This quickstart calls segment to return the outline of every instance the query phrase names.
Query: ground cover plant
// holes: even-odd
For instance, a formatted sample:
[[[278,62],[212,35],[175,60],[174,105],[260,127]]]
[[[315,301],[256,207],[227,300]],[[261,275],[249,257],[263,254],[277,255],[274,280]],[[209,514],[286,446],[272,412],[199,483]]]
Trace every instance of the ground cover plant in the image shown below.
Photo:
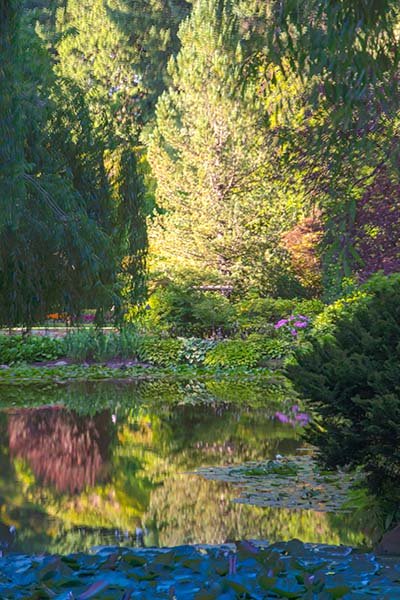
[[[184,380],[189,379],[227,378],[236,379],[247,378],[251,380],[268,380],[273,384],[288,383],[287,379],[278,371],[262,368],[250,369],[246,367],[232,369],[208,368],[195,367],[185,364],[169,367],[160,367],[148,365],[127,365],[123,363],[119,365],[87,364],[51,365],[47,367],[27,365],[22,363],[0,370],[0,384],[23,385],[40,382],[63,382],[76,380],[83,381],[110,380],[134,380],[171,379],[176,378]]]
[[[255,367],[269,366],[270,360],[287,358],[302,339],[301,335],[310,325],[311,317],[295,312],[289,312],[294,308],[308,308],[308,303],[270,301],[266,304],[276,306],[273,312],[266,311],[263,317],[264,326],[260,328],[260,323],[256,319],[254,327],[250,327],[248,320],[244,329],[239,329],[234,333],[228,338],[221,335],[209,337],[184,337],[172,335],[168,323],[157,318],[157,327],[147,321],[138,320],[136,324],[126,325],[117,330],[106,332],[99,328],[91,327],[76,328],[67,332],[64,337],[54,338],[43,335],[0,336],[0,361],[5,365],[23,362],[46,362],[60,358],[67,358],[76,362],[103,362],[115,360],[129,360],[164,367],[171,367],[186,364],[196,366],[207,366],[216,368]],[[214,331],[205,320],[204,334]],[[184,332],[192,331],[190,320],[185,325]],[[320,303],[314,303],[312,307],[319,312]],[[278,321],[271,321],[276,314],[280,315]],[[236,305],[231,305],[233,311]]]
[[[43,362],[57,359],[65,355],[64,341],[58,339],[42,336],[14,336],[0,335],[0,364],[6,364],[24,362]]]

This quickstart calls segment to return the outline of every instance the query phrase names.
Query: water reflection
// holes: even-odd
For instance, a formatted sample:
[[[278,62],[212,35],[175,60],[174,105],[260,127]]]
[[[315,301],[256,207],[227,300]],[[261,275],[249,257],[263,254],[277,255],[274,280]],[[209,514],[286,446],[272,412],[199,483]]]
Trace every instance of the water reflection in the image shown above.
[[[6,408],[0,412],[0,519],[8,526],[15,526],[18,532],[16,544],[19,550],[65,552],[86,549],[98,544],[135,544],[137,528],[147,529],[146,545],[172,545],[186,543],[221,543],[228,540],[253,537],[273,540],[297,537],[306,541],[361,544],[365,535],[363,528],[348,517],[314,513],[310,511],[288,511],[247,506],[232,502],[238,494],[227,484],[204,480],[190,473],[198,466],[231,464],[295,453],[299,445],[299,428],[275,418],[276,411],[290,414],[291,401],[279,395],[279,391],[253,384],[234,382],[230,389],[225,382],[159,382],[139,385],[117,384],[79,385],[22,391],[17,398],[15,388],[1,390],[0,401]],[[25,407],[19,397],[25,392]]]
[[[11,459],[24,459],[40,484],[45,486],[52,485],[58,492],[73,494],[81,492],[86,488],[106,481],[111,437],[109,411],[104,411],[93,417],[83,417],[57,406],[55,407],[33,408],[19,409],[8,413],[8,434]]]

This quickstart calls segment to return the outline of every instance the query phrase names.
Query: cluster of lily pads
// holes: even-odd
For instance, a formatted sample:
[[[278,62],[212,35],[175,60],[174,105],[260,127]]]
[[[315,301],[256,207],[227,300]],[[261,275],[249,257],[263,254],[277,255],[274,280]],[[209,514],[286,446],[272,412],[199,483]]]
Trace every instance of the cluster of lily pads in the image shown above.
[[[357,480],[356,475],[340,471],[323,472],[318,466],[312,455],[305,455],[289,458],[277,456],[276,460],[270,460],[262,462],[253,462],[242,465],[215,467],[206,467],[196,470],[197,474],[205,478],[229,483],[240,489],[242,495],[235,501],[243,503],[266,507],[275,507],[295,509],[316,510],[320,512],[347,512],[346,502],[348,501],[350,488],[354,486]]]
[[[382,600],[400,597],[400,570],[398,565],[380,562],[371,554],[361,554],[348,547],[304,544],[297,540],[270,545],[247,541],[216,547],[204,547],[182,546],[170,549],[133,549],[118,547],[99,547],[90,554],[81,553],[65,556],[38,556],[10,555],[0,559],[0,597],[12,600],[56,599],[61,600],[87,600],[94,598],[101,600],[159,599],[180,600],[221,600],[279,598],[331,600],[336,599],[378,598]]]

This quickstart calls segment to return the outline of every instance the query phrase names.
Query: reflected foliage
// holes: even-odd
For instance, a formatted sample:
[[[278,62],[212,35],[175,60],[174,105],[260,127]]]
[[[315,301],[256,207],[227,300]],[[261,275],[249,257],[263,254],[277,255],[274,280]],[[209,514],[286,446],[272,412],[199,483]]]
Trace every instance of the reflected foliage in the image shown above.
[[[135,543],[135,528],[146,528],[146,545],[168,545],[186,542],[218,542],[245,537],[277,539],[296,537],[309,541],[344,542],[360,546],[368,536],[360,524],[345,516],[244,506],[231,501],[239,494],[232,486],[204,480],[191,473],[200,466],[234,464],[295,453],[299,445],[299,428],[274,418],[277,407],[282,411],[293,402],[286,389],[272,388],[252,381],[165,381],[93,384],[24,388],[1,389],[1,404],[8,407],[0,411],[0,520],[17,528],[17,546],[18,550],[64,552],[87,549],[96,544],[131,545]],[[17,409],[15,402],[26,406]]]
[[[84,418],[58,407],[46,407],[37,409],[22,409],[10,412],[8,416],[8,436],[11,457],[26,461],[37,479],[45,485],[53,485],[58,492],[74,494],[80,492],[105,478],[105,467],[111,438],[109,425],[110,417],[107,412],[102,412],[93,417]]]

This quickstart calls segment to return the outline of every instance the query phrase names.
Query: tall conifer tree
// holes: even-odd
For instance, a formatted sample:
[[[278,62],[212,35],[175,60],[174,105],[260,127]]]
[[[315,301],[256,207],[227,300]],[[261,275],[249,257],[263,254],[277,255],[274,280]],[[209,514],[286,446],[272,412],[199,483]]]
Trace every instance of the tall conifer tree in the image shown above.
[[[271,265],[271,249],[275,247],[274,259],[280,260],[279,235],[293,218],[284,196],[287,190],[278,188],[279,170],[278,157],[271,138],[261,92],[256,82],[244,89],[242,65],[246,57],[243,31],[232,1],[198,0],[189,19],[183,23],[179,31],[182,47],[176,59],[171,59],[169,66],[172,84],[158,101],[156,127],[149,140],[148,156],[157,185],[157,198],[159,213],[151,228],[151,244],[158,259],[156,267],[167,272],[189,269],[240,285],[262,284],[263,275]]]

